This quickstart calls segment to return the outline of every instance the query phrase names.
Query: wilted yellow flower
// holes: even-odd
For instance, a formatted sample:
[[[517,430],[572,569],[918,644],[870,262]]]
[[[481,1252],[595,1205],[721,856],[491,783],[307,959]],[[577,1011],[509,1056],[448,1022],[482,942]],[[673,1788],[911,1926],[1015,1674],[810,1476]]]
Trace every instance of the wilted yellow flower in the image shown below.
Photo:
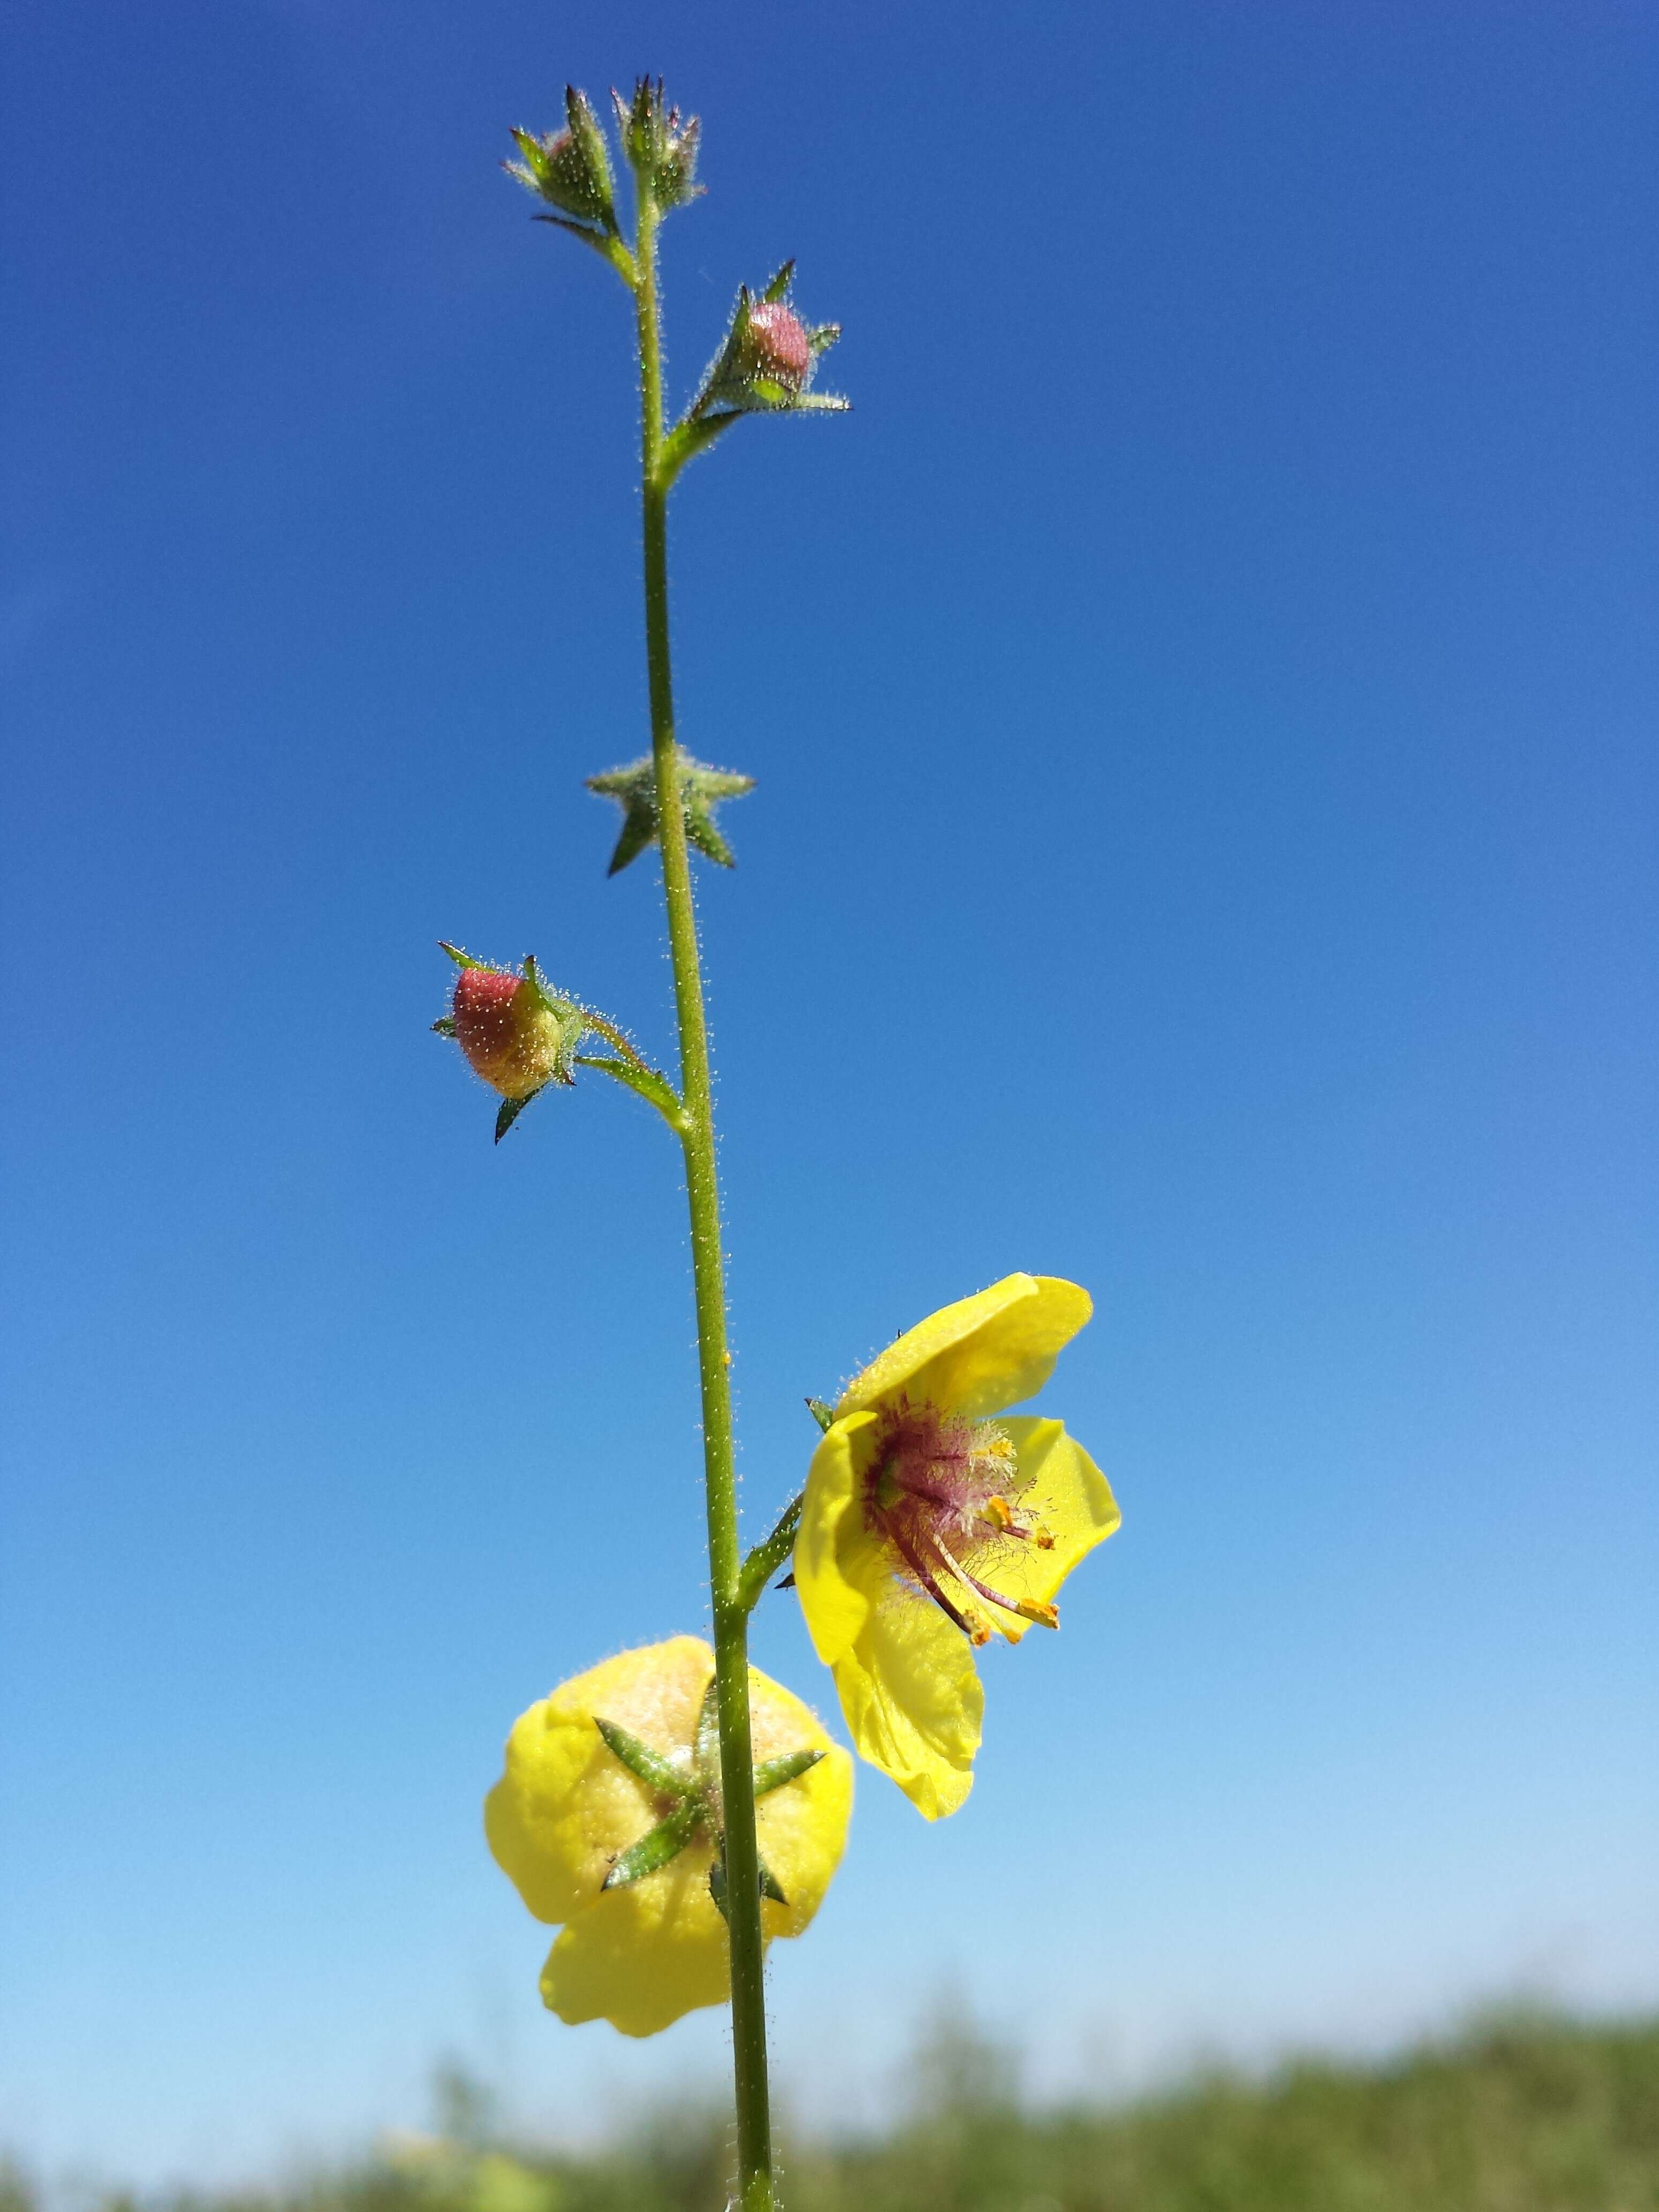
[[[1103,1476],[1057,1419],[991,1418],[1041,1389],[1060,1352],[1091,1316],[1090,1297],[1071,1282],[1018,1273],[938,1312],[897,1340],[844,1390],[810,1466],[793,1565],[804,1614],[819,1657],[833,1669],[843,1711],[858,1753],[890,1775],[928,1820],[952,1813],[969,1793],[984,1701],[972,1653],[995,1632],[1016,1644],[1031,1623],[1057,1626],[1054,1595],[1072,1568],[1118,1526],[1121,1515]]]
[[[604,2017],[629,2036],[651,2035],[691,2009],[726,2002],[730,1990],[712,1651],[700,1638],[679,1637],[620,1655],[566,1683],[519,1718],[507,1740],[505,1773],[486,1799],[485,1827],[491,1851],[538,1920],[564,1924],[548,1956],[539,1984],[545,2004],[568,2024]],[[765,1936],[797,1936],[811,1921],[842,1854],[852,1802],[852,1764],[802,1702],[752,1667],[750,1685]]]

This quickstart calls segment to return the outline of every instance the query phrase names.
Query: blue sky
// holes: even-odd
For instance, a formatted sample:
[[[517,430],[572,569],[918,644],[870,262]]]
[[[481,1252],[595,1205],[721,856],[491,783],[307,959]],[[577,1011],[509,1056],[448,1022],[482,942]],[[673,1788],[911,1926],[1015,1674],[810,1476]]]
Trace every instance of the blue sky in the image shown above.
[[[726,817],[740,866],[700,881],[720,1079],[745,1490],[757,1528],[798,1481],[812,1438],[803,1409],[903,1325],[1016,1267],[1073,1275],[1097,1308],[1047,1394],[1118,1486],[1124,1528],[1070,1585],[1063,1633],[992,1662],[987,1743],[969,1808],[934,1830],[866,1771],[847,1865],[812,1934],[775,1960],[778,2068],[809,2112],[881,2110],[913,2021],[947,1988],[1028,2048],[1039,2085],[1130,2080],[1194,2048],[1376,2042],[1520,1985],[1606,2006],[1659,1998],[1656,1829],[1655,614],[1654,18],[1623,4],[757,8],[252,4],[23,5],[1,102],[9,304],[0,562],[10,957],[0,2019],[0,2136],[49,2170],[219,2176],[421,2118],[434,2058],[467,2057],[535,2124],[568,2130],[721,2062],[712,2016],[642,2047],[547,2020],[533,1993],[543,1937],[483,1851],[477,1808],[514,1714],[598,1656],[703,1620],[689,1273],[672,1148],[622,1093],[544,1102],[495,1152],[489,1098],[428,1029],[447,989],[439,935],[548,973],[671,1049],[655,869],[604,879],[615,819],[580,783],[643,746],[627,302],[598,262],[539,227],[495,167],[512,121],[550,127],[567,76],[598,92],[647,66],[705,118],[708,195],[666,236],[672,375],[684,394],[717,341],[735,289],[797,254],[803,309],[847,326],[830,367],[849,418],[741,428],[677,495],[675,616],[684,741],[759,781]],[[786,1598],[758,1620],[759,1662],[826,1707],[830,1691]]]

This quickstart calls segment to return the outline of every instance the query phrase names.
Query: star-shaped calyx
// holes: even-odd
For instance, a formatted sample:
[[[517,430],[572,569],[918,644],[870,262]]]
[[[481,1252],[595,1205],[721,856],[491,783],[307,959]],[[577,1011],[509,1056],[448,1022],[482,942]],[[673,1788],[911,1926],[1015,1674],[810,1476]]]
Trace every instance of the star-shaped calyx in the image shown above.
[[[595,1724],[613,1755],[670,1808],[653,1829],[616,1859],[602,1886],[606,1891],[637,1881],[667,1864],[692,1842],[703,1841],[714,1847],[708,1880],[712,1899],[724,1917],[726,1913],[726,1884],[716,1682],[711,1680],[699,1710],[690,1771],[659,1753],[620,1725],[595,1716]],[[809,1747],[762,1761],[752,1769],[756,1800],[804,1775],[824,1756],[823,1749]],[[760,1895],[784,1905],[789,1901],[763,1861],[759,1878]]]
[[[681,798],[688,841],[707,857],[725,866],[734,866],[733,857],[714,822],[712,811],[720,801],[745,794],[753,788],[754,778],[698,762],[681,747],[675,748]],[[659,837],[659,820],[653,762],[649,755],[627,766],[586,779],[587,789],[617,801],[624,811],[622,829],[607,872],[613,876]]]

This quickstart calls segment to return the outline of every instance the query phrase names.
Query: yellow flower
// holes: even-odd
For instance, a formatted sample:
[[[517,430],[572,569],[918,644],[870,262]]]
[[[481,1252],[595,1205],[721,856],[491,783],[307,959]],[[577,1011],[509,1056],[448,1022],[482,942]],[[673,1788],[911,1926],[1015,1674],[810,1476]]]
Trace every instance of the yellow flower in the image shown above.
[[[810,1466],[793,1565],[804,1614],[819,1657],[831,1668],[856,1750],[891,1777],[928,1820],[953,1813],[969,1793],[984,1698],[971,1653],[995,1631],[1017,1644],[1030,1624],[1057,1626],[1054,1595],[1073,1566],[1117,1528],[1121,1515],[1103,1476],[1056,1419],[991,1418],[1041,1389],[1062,1348],[1091,1317],[1089,1295],[1065,1280],[1017,1273],[937,1313],[902,1336],[846,1388]]]
[[[693,2008],[725,2002],[730,1993],[711,1650],[701,1638],[681,1637],[619,1655],[566,1683],[519,1718],[507,1740],[505,1772],[485,1802],[485,1828],[491,1851],[536,1918],[563,1926],[548,1956],[539,1984],[545,2004],[571,2025],[603,2017],[629,2036],[651,2035]],[[852,1764],[804,1704],[753,1668],[750,1678],[765,1936],[799,1936],[813,1917],[842,1856],[851,1807]]]

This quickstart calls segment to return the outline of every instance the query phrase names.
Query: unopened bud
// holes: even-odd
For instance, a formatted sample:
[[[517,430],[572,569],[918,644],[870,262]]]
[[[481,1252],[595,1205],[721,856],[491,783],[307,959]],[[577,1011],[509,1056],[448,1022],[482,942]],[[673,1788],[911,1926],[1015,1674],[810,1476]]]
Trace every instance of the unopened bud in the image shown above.
[[[604,135],[586,98],[574,88],[566,88],[567,128],[542,137],[516,128],[512,134],[524,157],[522,163],[508,162],[502,166],[530,191],[567,214],[614,232],[615,223],[611,178]]]
[[[529,959],[520,975],[469,962],[457,976],[447,1027],[474,1072],[507,1101],[523,1101],[550,1082],[571,1083],[570,1061],[586,1025],[586,1017],[572,1003],[552,996]]]
[[[809,374],[814,356],[808,331],[792,309],[784,301],[761,301],[753,307],[749,316],[745,347],[750,374],[772,379],[798,394]]]
[[[839,336],[838,325],[807,326],[786,299],[794,264],[787,263],[758,297],[743,287],[723,347],[708,373],[694,413],[712,407],[747,411],[839,409],[847,403],[807,392],[817,358]]]
[[[678,107],[665,107],[663,81],[637,80],[631,100],[625,103],[617,91],[612,94],[624,149],[641,184],[661,211],[675,207],[698,195],[704,189],[694,181],[701,125],[696,116],[683,121]]]

